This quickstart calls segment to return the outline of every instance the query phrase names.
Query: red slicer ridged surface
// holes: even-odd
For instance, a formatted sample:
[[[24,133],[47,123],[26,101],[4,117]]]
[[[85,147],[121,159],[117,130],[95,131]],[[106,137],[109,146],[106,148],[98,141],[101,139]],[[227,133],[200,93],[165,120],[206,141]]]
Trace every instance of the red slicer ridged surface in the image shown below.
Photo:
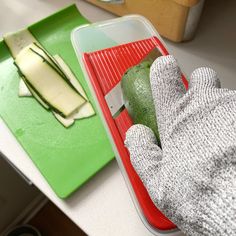
[[[105,96],[121,79],[127,69],[137,64],[156,46],[163,55],[168,55],[168,53],[161,42],[155,37],[151,38],[126,44],[90,53],[85,53],[83,58],[85,65],[87,71],[105,120],[108,126],[114,142],[133,189],[142,211],[147,220],[153,228],[161,230],[169,230],[177,227],[159,211],[153,203],[140,179],[131,164],[128,151],[124,145],[125,134],[128,128],[132,125],[132,121],[126,109],[121,112],[114,120],[106,103]],[[183,76],[183,82],[187,88],[187,81]]]

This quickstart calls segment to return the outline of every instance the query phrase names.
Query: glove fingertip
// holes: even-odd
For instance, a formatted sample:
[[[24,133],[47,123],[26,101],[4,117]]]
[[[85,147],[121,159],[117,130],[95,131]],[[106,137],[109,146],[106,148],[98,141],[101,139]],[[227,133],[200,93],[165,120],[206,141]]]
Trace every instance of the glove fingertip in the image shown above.
[[[142,146],[153,143],[156,144],[157,142],[156,138],[152,130],[146,126],[145,126],[141,124],[138,124],[131,126],[126,133],[125,145],[128,149],[129,148],[133,146]]]
[[[159,113],[165,112],[164,108],[168,107],[179,100],[187,92],[183,84],[181,77],[181,71],[176,60],[171,54],[167,56],[161,56],[155,60],[151,67],[150,74],[150,81],[153,99],[155,104],[155,106],[157,113],[157,119]]]
[[[221,86],[220,81],[216,72],[216,71],[210,68],[206,67],[201,67],[194,70],[191,75],[190,84],[189,88],[192,88],[196,86],[203,88],[220,88]]]
[[[158,81],[155,80],[159,80],[162,76],[163,78],[163,74],[168,74],[173,72],[173,70],[178,70],[179,72],[179,69],[177,61],[172,55],[168,55],[166,56],[162,56],[157,58],[153,63],[150,69],[150,71],[151,83],[154,84]]]

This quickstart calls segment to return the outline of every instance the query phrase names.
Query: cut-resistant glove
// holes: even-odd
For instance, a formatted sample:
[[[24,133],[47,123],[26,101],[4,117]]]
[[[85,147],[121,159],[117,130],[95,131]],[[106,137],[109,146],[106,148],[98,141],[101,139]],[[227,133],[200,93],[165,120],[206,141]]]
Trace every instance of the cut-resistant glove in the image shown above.
[[[161,143],[161,149],[157,144],[154,134],[148,127],[141,125],[134,125],[127,131],[125,144],[129,151],[132,164],[140,177],[155,205],[174,223],[186,234],[197,236],[203,235],[220,236],[231,236],[236,235],[236,91],[220,88],[220,82],[215,71],[209,68],[203,67],[195,70],[191,76],[188,89],[186,92],[181,79],[181,73],[176,61],[173,56],[164,56],[159,58],[151,65],[150,79]]]

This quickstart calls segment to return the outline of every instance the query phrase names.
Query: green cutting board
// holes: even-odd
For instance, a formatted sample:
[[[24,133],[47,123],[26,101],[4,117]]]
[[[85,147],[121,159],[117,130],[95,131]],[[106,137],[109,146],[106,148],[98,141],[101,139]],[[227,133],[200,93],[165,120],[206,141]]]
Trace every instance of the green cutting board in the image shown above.
[[[66,198],[74,191],[91,177],[111,160],[115,157],[100,118],[98,115],[85,119],[76,121],[74,125],[66,129],[56,120],[52,114],[44,109],[32,98],[18,98],[18,90],[19,78],[16,68],[13,64],[13,60],[5,44],[2,40],[0,43],[0,115],[10,129],[13,134],[46,179],[58,196],[62,198]],[[75,5],[73,5],[29,27],[29,29],[36,38],[52,55],[59,54],[71,68],[81,83],[93,105],[95,107],[92,97],[78,62],[71,43],[70,38],[71,31],[76,27],[89,22],[81,16]]]

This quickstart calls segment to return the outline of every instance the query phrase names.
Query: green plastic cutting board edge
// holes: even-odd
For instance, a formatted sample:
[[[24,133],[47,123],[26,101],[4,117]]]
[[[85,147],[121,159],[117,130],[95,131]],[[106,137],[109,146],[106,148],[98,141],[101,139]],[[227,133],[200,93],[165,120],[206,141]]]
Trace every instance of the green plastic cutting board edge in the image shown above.
[[[32,98],[19,98],[17,94],[18,90],[19,77],[7,47],[3,41],[0,44],[0,115],[16,138],[28,154],[57,195],[62,198],[66,198],[74,191],[91,177],[111,160],[113,159],[114,154],[99,116],[97,115],[87,119],[76,121],[74,125],[67,129],[62,126],[54,117],[51,113],[47,111]],[[29,29],[37,39],[52,55],[59,54],[71,68],[81,83],[95,108],[95,106],[87,84],[84,78],[72,46],[70,39],[71,31],[78,26],[89,22],[77,11],[76,5],[72,5],[48,17],[37,23],[30,26]]]

